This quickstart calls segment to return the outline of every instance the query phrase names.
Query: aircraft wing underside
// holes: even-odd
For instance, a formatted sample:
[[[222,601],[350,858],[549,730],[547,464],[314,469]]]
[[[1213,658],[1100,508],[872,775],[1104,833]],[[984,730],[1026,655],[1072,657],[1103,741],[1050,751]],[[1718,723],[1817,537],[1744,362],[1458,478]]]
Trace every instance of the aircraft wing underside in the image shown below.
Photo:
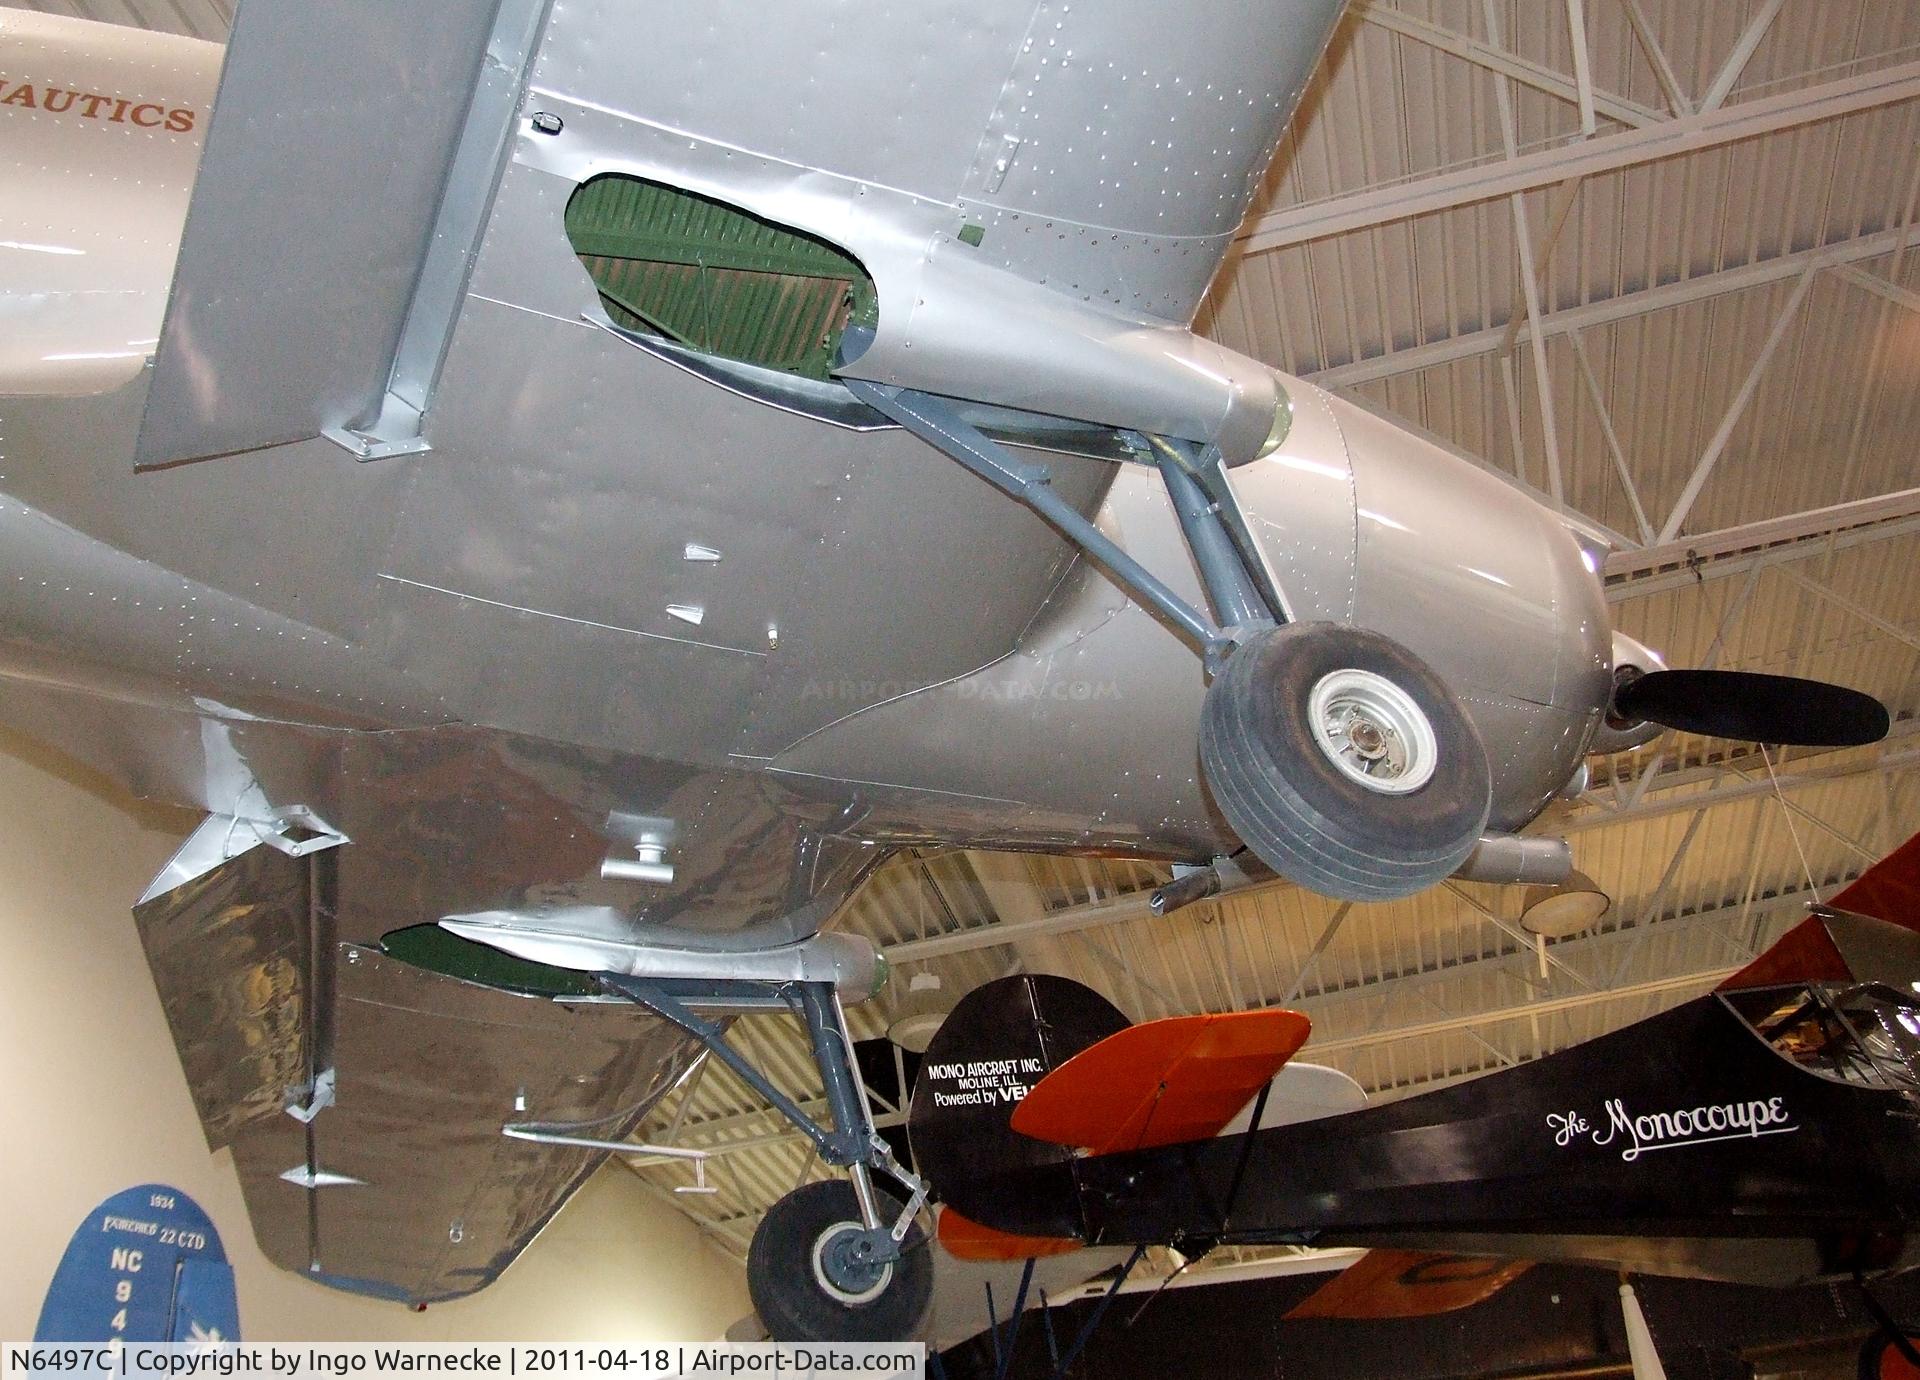
[[[144,464],[223,454],[328,434],[370,459],[431,444],[433,399],[449,345],[488,274],[475,264],[520,195],[505,179],[510,166],[550,175],[544,198],[612,173],[708,199],[845,250],[877,291],[875,337],[843,365],[849,375],[1042,414],[1218,442],[1230,459],[1248,460],[1268,438],[1281,399],[1270,371],[1187,330],[1341,10],[1343,0],[1270,0],[1253,8],[1199,6],[1171,24],[1154,0],[1077,7],[1050,0],[936,0],[910,6],[812,1],[773,9],[741,0],[685,8],[515,0],[311,4],[248,0],[238,11],[182,243],[137,457]],[[664,261],[707,270],[713,247]],[[259,244],[299,245],[297,262],[255,251]]]
[[[209,1144],[231,1147],[257,1240],[275,1264],[350,1289],[418,1303],[469,1293],[495,1279],[604,1155],[509,1138],[501,1130],[510,1123],[559,1125],[600,1140],[623,1138],[687,1067],[694,1048],[680,1033],[626,1005],[554,1000],[486,988],[403,961],[372,945],[340,940],[335,918],[343,876],[331,850],[300,857],[257,846],[138,906],[138,926]]]

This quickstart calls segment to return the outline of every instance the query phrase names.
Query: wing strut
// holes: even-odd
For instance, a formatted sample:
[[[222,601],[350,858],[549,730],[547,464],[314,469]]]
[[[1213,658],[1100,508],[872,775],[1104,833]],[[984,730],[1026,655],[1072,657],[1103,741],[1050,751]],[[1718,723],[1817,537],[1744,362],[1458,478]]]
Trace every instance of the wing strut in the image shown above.
[[[1177,593],[1054,491],[1047,467],[1018,458],[965,420],[950,402],[933,395],[852,378],[841,379],[854,396],[958,462],[1040,516],[1096,563],[1124,590],[1141,601],[1199,649],[1210,672],[1249,634],[1289,621],[1284,600],[1234,496],[1218,449],[1163,438],[1141,439],[1141,449],[1153,453],[1213,610],[1210,616]]]

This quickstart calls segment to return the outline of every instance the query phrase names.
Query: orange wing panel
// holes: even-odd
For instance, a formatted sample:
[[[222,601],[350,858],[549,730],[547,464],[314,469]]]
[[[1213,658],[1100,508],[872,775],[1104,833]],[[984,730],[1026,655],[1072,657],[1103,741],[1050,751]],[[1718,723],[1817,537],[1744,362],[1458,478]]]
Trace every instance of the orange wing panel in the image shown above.
[[[1305,1042],[1312,1028],[1307,1017],[1295,1011],[1274,1010],[1172,1018],[1129,1027],[1081,1052],[1045,1076],[1016,1108],[1010,1121],[1014,1130],[1034,1138],[1105,1154],[1208,1138],[1218,1132],[1278,1071]]]
[[[1488,1299],[1531,1267],[1531,1262],[1435,1254],[1389,1249],[1373,1249],[1286,1314],[1287,1319],[1330,1318],[1365,1320],[1422,1317],[1467,1308]]]
[[[975,1222],[949,1207],[943,1207],[938,1218],[937,1237],[943,1247],[956,1258],[975,1261],[990,1260],[1020,1260],[1064,1254],[1081,1248],[1081,1243],[1075,1239],[1040,1236],[1025,1236],[1002,1232]]]

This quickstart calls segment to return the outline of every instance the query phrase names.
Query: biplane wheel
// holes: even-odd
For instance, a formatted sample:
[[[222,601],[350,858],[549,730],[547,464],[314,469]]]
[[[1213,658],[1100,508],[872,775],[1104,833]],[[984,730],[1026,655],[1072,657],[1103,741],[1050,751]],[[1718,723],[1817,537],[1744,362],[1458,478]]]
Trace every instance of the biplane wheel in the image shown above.
[[[844,1179],[807,1184],[774,1203],[751,1240],[747,1268],[749,1291],[761,1320],[774,1340],[879,1342],[910,1339],[919,1327],[931,1297],[932,1265],[926,1239],[917,1223],[910,1227],[897,1260],[878,1265],[862,1259],[859,1247],[864,1231],[854,1187]],[[903,1205],[876,1187],[874,1197],[883,1222],[895,1222]]]
[[[1276,872],[1325,895],[1358,901],[1394,899],[1422,890],[1453,872],[1477,843],[1490,810],[1491,783],[1486,754],[1476,730],[1444,683],[1411,651],[1375,632],[1329,623],[1302,623],[1261,632],[1234,650],[1205,696],[1199,746],[1206,781],[1221,812],[1240,838]]]
[[[1907,1358],[1893,1336],[1883,1328],[1868,1336],[1860,1351],[1858,1373],[1862,1380],[1920,1380],[1920,1368]],[[1909,1345],[1920,1351],[1920,1335],[1902,1328]]]

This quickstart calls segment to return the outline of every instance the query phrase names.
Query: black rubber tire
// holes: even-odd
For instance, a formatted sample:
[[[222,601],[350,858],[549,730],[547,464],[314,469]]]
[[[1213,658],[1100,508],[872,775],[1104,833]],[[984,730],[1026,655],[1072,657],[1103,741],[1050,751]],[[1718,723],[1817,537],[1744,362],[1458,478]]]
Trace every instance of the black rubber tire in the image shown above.
[[[910,1228],[887,1288],[866,1303],[850,1304],[825,1291],[816,1278],[811,1255],[822,1232],[839,1223],[860,1223],[858,1201],[850,1181],[839,1179],[807,1184],[777,1201],[759,1224],[750,1244],[747,1267],[749,1291],[760,1319],[774,1340],[874,1342],[912,1340],[924,1319],[931,1297],[933,1268],[926,1238],[917,1223]],[[876,1187],[874,1196],[884,1222],[896,1221],[902,1204]]]
[[[1205,780],[1221,813],[1243,842],[1275,871],[1307,888],[1342,900],[1377,901],[1403,898],[1438,882],[1458,868],[1483,834],[1491,803],[1491,780],[1486,753],[1477,731],[1445,684],[1418,657],[1393,640],[1370,631],[1329,623],[1301,623],[1264,631],[1235,649],[1209,689],[1203,707],[1199,749]],[[1351,779],[1323,753],[1309,726],[1307,710],[1312,689],[1330,672],[1351,668],[1381,675],[1413,699],[1433,729],[1437,750],[1433,777],[1405,795],[1383,794]]]

